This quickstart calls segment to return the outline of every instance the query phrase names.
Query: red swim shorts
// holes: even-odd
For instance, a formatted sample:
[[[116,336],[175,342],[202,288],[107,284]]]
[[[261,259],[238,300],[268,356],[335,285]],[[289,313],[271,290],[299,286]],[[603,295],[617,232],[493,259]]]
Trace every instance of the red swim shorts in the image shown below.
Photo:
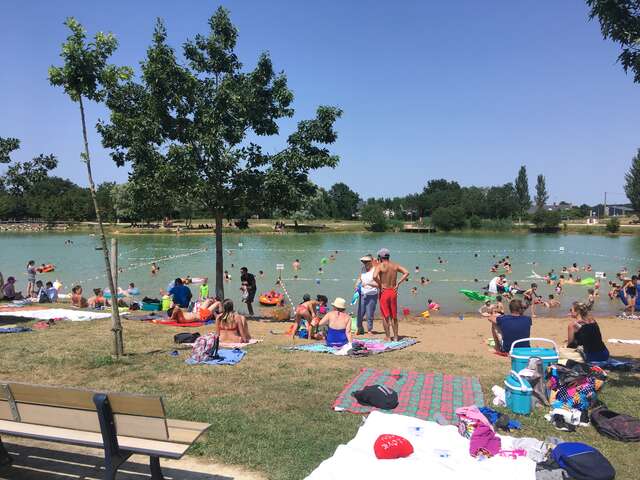
[[[397,290],[393,288],[383,288],[380,294],[379,302],[380,308],[381,313],[384,318],[390,318],[397,319]]]

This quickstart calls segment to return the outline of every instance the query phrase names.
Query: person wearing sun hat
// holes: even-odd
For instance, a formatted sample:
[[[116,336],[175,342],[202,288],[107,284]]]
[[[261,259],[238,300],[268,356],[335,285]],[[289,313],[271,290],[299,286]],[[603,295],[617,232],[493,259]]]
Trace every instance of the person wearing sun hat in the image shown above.
[[[360,258],[363,266],[361,275],[358,282],[360,294],[358,301],[358,307],[357,322],[358,334],[364,334],[364,327],[363,323],[366,316],[367,322],[367,332],[372,334],[373,326],[373,321],[377,304],[379,292],[378,284],[374,279],[375,269],[373,263],[373,259],[372,255],[368,254]]]
[[[351,334],[351,317],[345,311],[347,307],[347,303],[345,299],[337,296],[332,303],[333,310],[325,315],[319,325],[327,325],[326,341],[326,345],[330,347],[340,348],[352,341]]]

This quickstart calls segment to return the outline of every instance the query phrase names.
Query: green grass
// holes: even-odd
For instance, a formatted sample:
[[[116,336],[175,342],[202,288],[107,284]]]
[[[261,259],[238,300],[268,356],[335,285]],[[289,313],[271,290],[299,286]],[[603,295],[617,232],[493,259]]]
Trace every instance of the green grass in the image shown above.
[[[333,453],[336,447],[354,437],[361,420],[358,415],[334,413],[329,407],[343,387],[362,367],[399,368],[479,376],[488,404],[491,399],[487,394],[493,384],[501,384],[509,362],[487,361],[485,357],[423,353],[408,349],[390,354],[358,359],[285,351],[273,344],[285,342],[284,337],[267,335],[268,326],[261,326],[267,342],[250,347],[245,360],[233,367],[186,366],[183,362],[187,352],[183,350],[178,358],[170,356],[175,329],[125,321],[125,348],[129,354],[124,359],[114,359],[109,354],[111,340],[108,320],[83,323],[64,323],[43,331],[23,334],[3,335],[0,353],[0,379],[144,393],[160,393],[165,397],[169,417],[212,423],[211,434],[191,449],[191,453],[225,463],[241,465],[263,473],[270,479],[301,479]],[[544,411],[539,410],[530,417],[520,417],[524,427],[517,435],[541,438],[551,435],[591,444],[602,451],[614,465],[621,480],[638,478],[640,458],[632,452],[638,447],[602,438],[593,428],[582,428],[575,434],[558,432],[543,419]],[[612,374],[600,397],[613,409],[637,415],[640,410],[640,394],[637,374]]]

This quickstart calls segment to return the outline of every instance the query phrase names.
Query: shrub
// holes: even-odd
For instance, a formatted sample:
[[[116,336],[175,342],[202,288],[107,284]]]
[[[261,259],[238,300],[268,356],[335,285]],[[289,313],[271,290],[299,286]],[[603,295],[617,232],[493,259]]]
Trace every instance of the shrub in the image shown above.
[[[539,209],[533,214],[532,221],[538,229],[557,229],[561,221],[561,217],[560,212],[554,211],[550,211]]]
[[[465,223],[465,213],[462,207],[456,206],[451,207],[440,207],[435,210],[431,218],[432,225],[438,229],[448,231],[464,227]]]
[[[482,222],[481,218],[477,215],[472,215],[469,219],[469,224],[470,228],[475,229],[480,229],[482,226]]]
[[[610,233],[617,233],[620,229],[620,222],[618,218],[616,217],[610,217],[606,225],[606,230]]]
[[[373,231],[380,232],[385,231],[387,227],[387,219],[381,206],[376,204],[367,204],[362,208],[361,213],[361,218],[363,222],[367,225],[369,229]]]

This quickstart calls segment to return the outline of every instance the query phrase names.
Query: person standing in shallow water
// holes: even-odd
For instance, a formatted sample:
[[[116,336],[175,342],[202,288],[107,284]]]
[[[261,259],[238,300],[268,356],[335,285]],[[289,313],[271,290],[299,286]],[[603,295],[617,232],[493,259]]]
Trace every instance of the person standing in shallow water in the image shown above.
[[[397,310],[397,297],[399,285],[408,279],[409,273],[406,268],[394,262],[390,262],[390,250],[383,248],[378,251],[378,257],[379,263],[376,268],[374,275],[375,282],[379,285],[380,291],[379,299],[380,305],[380,310],[383,317],[383,325],[385,332],[385,340],[390,341],[390,327],[393,329],[393,340],[399,340]],[[398,282],[398,274],[402,275]]]

